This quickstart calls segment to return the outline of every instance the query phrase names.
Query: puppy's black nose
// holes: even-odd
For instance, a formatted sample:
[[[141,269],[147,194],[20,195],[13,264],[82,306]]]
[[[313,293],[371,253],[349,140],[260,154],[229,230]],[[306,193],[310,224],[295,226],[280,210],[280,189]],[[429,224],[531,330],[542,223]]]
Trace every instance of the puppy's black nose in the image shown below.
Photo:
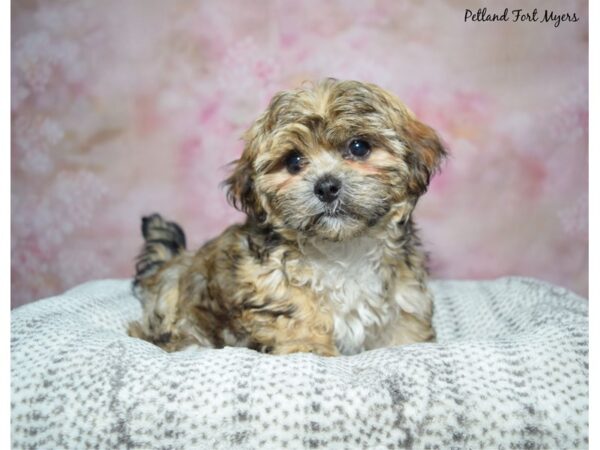
[[[337,199],[339,195],[341,187],[341,181],[338,179],[330,175],[325,175],[318,180],[315,184],[314,190],[315,194],[321,201],[326,203],[330,203]]]

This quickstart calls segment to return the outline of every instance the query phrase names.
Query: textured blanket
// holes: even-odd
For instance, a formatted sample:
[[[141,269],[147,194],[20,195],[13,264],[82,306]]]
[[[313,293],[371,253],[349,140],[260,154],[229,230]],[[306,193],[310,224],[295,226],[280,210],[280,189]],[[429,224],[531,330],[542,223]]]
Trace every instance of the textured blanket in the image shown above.
[[[587,301],[565,290],[532,279],[506,278],[487,282],[433,281],[435,300],[434,324],[439,342],[370,351],[358,355],[327,358],[306,354],[271,356],[240,348],[193,350],[169,354],[149,343],[126,336],[126,323],[142,314],[137,300],[130,293],[130,281],[113,280],[88,283],[59,296],[20,307],[12,313],[12,448],[50,449],[69,448],[208,449],[359,448],[466,449],[587,449],[588,421],[588,376]]]

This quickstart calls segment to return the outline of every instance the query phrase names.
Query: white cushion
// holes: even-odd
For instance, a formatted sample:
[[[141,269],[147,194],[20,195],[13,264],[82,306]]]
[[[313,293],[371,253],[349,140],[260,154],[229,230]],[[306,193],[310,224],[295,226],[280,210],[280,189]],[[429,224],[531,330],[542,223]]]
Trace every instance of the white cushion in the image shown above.
[[[152,344],[126,336],[126,323],[141,316],[141,307],[130,291],[130,280],[109,280],[87,283],[58,296],[21,307],[12,312],[12,440],[14,448],[186,449],[273,448],[341,448],[488,449],[587,448],[588,418],[587,301],[563,289],[531,279],[505,278],[493,281],[439,281],[431,283],[435,296],[434,324],[439,342],[368,351],[359,355],[328,358],[307,354],[271,356],[243,348],[192,350],[168,354]]]

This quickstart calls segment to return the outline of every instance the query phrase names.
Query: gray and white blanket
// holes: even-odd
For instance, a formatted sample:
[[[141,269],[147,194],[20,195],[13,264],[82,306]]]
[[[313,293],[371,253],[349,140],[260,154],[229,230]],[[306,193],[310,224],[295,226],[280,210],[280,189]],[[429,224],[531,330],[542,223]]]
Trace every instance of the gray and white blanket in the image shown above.
[[[240,348],[193,350],[169,354],[149,343],[126,336],[126,324],[142,314],[137,300],[131,295],[129,280],[110,280],[87,283],[59,296],[20,307],[12,312],[12,448],[43,449],[77,448],[120,449],[282,449],[286,448],[369,449],[576,449],[588,447],[588,336],[587,301],[563,289],[531,279],[505,278],[486,282],[448,281],[431,282],[435,297],[434,324],[439,342],[368,351],[359,355],[328,358],[307,354],[271,356]]]

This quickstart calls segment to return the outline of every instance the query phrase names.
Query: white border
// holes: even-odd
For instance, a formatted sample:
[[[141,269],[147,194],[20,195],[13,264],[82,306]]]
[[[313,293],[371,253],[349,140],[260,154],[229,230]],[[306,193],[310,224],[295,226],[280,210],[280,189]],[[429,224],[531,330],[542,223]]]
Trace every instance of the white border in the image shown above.
[[[0,411],[0,448],[10,448],[10,338],[10,300],[11,296],[10,279],[10,194],[11,190],[10,179],[11,168],[10,161],[10,125],[11,121],[10,110],[10,34],[11,2],[0,2],[0,128],[0,227],[0,235],[5,237],[1,239],[0,272],[2,278],[0,282],[1,290],[0,298],[4,298],[5,313],[1,314],[0,331],[1,346],[0,351],[1,377],[0,384],[1,388],[0,395],[1,406]]]
[[[590,107],[589,136],[589,246],[590,253],[589,264],[589,289],[590,349],[589,360],[590,366],[589,379],[590,383],[589,436],[590,441],[589,448],[598,448],[598,436],[597,432],[598,418],[596,411],[598,400],[597,380],[593,384],[594,376],[598,374],[598,354],[597,350],[598,338],[598,329],[593,325],[598,316],[598,307],[596,303],[600,289],[600,281],[598,277],[600,273],[598,235],[598,230],[600,226],[600,209],[598,204],[600,183],[594,172],[600,168],[600,160],[598,152],[600,151],[600,124],[598,110],[600,102],[600,90],[598,84],[600,77],[600,58],[598,58],[598,31],[594,25],[599,25],[600,9],[598,1],[592,0],[589,4],[589,48],[595,51],[589,51],[589,103]]]
[[[6,236],[1,241],[0,272],[2,279],[1,285],[5,304],[5,314],[1,314],[0,333],[1,344],[0,351],[1,376],[0,441],[0,448],[10,448],[10,300],[11,294],[10,281],[10,235],[10,148],[10,32],[11,3],[2,1],[0,5],[0,75],[0,136],[2,140],[0,144],[0,192],[1,236]],[[590,42],[589,63],[590,122],[589,159],[590,198],[589,211],[590,248],[589,285],[590,310],[590,374],[598,374],[598,357],[597,353],[598,331],[594,323],[598,316],[598,308],[595,302],[600,293],[600,274],[598,232],[600,228],[599,179],[595,177],[595,170],[600,168],[599,154],[600,148],[600,124],[598,110],[600,102],[600,87],[597,83],[600,79],[598,33],[594,26],[598,21],[600,9],[599,2],[589,1],[589,30]],[[597,383],[590,382],[590,405],[589,418],[590,448],[600,448],[595,445],[598,441],[595,427],[598,423],[596,410],[597,400]]]

